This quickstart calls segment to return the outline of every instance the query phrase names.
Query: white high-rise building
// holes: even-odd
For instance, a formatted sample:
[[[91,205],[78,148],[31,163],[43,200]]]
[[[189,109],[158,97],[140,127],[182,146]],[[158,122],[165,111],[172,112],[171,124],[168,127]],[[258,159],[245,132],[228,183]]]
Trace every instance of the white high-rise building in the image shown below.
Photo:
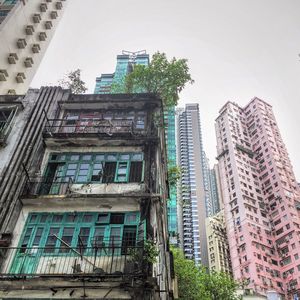
[[[33,78],[50,42],[63,12],[64,7],[66,3],[64,0],[24,0],[20,1],[16,0],[0,0],[0,94],[24,94],[26,93]]]
[[[182,174],[180,192],[180,200],[182,204],[183,249],[186,257],[194,260],[196,264],[201,264],[208,267],[207,241],[206,236],[205,219],[207,215],[207,201],[209,201],[209,192],[206,187],[208,184],[207,172],[205,170],[207,160],[203,148],[198,104],[187,104],[185,108],[177,110],[178,150],[178,164],[180,165]]]

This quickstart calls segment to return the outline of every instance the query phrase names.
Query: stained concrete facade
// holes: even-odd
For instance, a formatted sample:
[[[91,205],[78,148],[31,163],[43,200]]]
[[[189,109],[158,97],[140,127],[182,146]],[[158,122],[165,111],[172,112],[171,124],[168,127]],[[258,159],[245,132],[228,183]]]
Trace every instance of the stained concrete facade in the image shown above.
[[[20,109],[10,124],[12,128],[5,136],[5,140],[0,149],[5,155],[1,176],[2,205],[0,250],[1,254],[1,276],[0,298],[53,299],[150,299],[174,299],[175,285],[172,256],[168,248],[167,213],[166,204],[168,189],[166,184],[167,168],[163,126],[156,126],[151,118],[163,118],[161,100],[154,95],[144,94],[134,95],[72,95],[69,91],[58,88],[43,88],[39,90],[30,90],[24,97],[2,96],[0,109],[18,105]],[[84,111],[92,115],[98,110],[97,119],[79,116]],[[136,116],[142,116],[143,122],[135,123]]]

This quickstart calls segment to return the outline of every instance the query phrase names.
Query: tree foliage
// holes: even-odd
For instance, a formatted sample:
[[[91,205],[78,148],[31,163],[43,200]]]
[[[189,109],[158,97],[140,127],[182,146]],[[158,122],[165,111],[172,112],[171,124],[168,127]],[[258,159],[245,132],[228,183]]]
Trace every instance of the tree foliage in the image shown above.
[[[179,98],[179,94],[183,89],[187,83],[193,83],[189,70],[186,59],[180,59],[172,58],[169,62],[165,53],[156,52],[152,57],[150,64],[148,66],[142,65],[135,65],[133,71],[127,75],[125,80],[126,88],[126,92],[130,93],[135,92],[140,92],[155,93],[159,94],[166,106],[172,106],[177,104]]]
[[[87,90],[87,88],[84,81],[82,80],[81,79],[81,70],[79,69],[75,69],[77,70],[71,71],[64,76],[64,78],[59,81],[60,86],[67,89],[70,89],[73,94],[81,94],[86,92]]]
[[[169,185],[172,186],[176,186],[177,183],[181,176],[181,171],[179,167],[177,166],[172,166],[168,168],[168,177]]]
[[[178,282],[178,291],[180,300],[228,300],[236,300],[241,299],[236,294],[236,290],[238,285],[228,274],[215,272],[209,273],[204,268],[198,267],[195,265],[194,261],[186,259],[182,251],[178,249],[172,249],[174,256],[174,262],[175,272]]]

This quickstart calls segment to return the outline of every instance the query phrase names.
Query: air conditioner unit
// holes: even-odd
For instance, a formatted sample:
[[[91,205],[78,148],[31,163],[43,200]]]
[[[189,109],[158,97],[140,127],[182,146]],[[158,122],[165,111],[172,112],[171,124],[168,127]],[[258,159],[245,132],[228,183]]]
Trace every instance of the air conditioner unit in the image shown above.
[[[8,74],[6,70],[2,69],[1,71],[0,69],[0,81],[6,81],[6,79],[8,76]]]
[[[46,21],[45,24],[45,29],[50,30],[52,27],[52,22],[50,21]]]
[[[25,39],[18,39],[17,43],[17,47],[20,49],[24,49],[25,48],[27,44]]]
[[[47,8],[48,8],[46,3],[41,3],[40,6],[40,11],[42,12],[46,12]]]
[[[8,57],[8,60],[9,64],[16,64],[16,62],[18,59],[18,57],[16,53],[10,53]]]
[[[24,73],[18,73],[16,77],[17,84],[18,83],[23,83],[26,78]]]
[[[24,62],[25,67],[28,67],[26,68],[32,67],[33,63],[34,63],[32,58],[31,57],[27,57]]]
[[[32,18],[34,23],[39,23],[41,21],[41,17],[40,14],[34,14]]]
[[[27,25],[25,29],[26,34],[28,35],[32,35],[34,32],[35,31],[33,26],[31,25]]]
[[[40,32],[39,35],[39,40],[41,41],[45,41],[47,37],[46,33],[44,32]]]
[[[56,2],[56,5],[55,6],[57,10],[61,10],[62,8],[62,3],[60,2]]]
[[[41,49],[39,44],[34,44],[32,47],[32,52],[35,53],[39,53],[39,52]]]
[[[59,16],[58,15],[56,11],[52,11],[50,14],[51,19],[55,19]]]

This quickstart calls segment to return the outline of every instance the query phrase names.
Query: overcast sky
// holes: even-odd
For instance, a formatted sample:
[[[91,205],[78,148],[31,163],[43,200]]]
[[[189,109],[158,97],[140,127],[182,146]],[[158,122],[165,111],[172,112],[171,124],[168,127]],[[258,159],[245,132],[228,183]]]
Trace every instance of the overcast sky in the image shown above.
[[[145,49],[150,55],[158,50],[166,53],[169,57],[188,58],[192,76],[195,81],[194,85],[188,86],[181,95],[180,107],[187,103],[198,102],[200,106],[204,146],[212,164],[216,155],[214,122],[219,110],[226,101],[231,100],[243,106],[256,96],[263,99],[272,105],[285,143],[288,149],[298,181],[300,181],[300,143],[299,125],[300,115],[300,59],[298,55],[300,51],[300,0],[184,0],[111,0],[107,1],[93,0],[68,0],[67,8],[31,86],[37,87],[48,84],[55,84],[67,71],[82,68],[82,77],[89,89],[90,94],[94,91],[95,77],[103,73],[113,72],[116,64],[116,56],[123,50],[136,51]]]

